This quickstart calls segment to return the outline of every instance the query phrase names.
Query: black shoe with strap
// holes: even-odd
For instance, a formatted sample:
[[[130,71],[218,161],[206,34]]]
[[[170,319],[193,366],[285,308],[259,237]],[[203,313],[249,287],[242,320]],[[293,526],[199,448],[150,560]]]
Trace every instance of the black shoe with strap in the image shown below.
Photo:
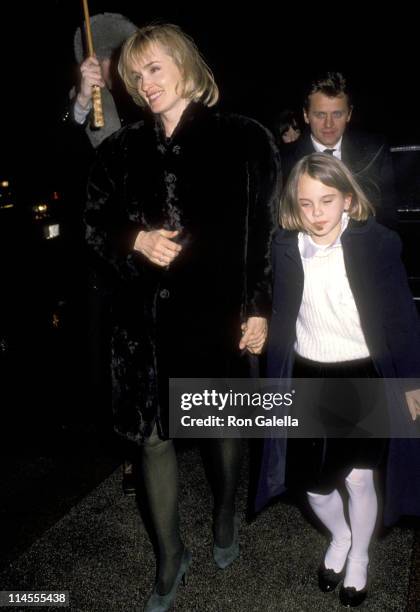
[[[358,590],[354,587],[345,587],[342,585],[339,592],[339,596],[340,602],[343,606],[348,607],[356,607],[360,605],[366,598],[368,593],[367,586],[360,590]]]
[[[344,569],[340,572],[336,572],[332,569],[326,568],[324,562],[323,562],[318,569],[318,583],[320,590],[327,593],[332,592],[343,579],[344,577]]]

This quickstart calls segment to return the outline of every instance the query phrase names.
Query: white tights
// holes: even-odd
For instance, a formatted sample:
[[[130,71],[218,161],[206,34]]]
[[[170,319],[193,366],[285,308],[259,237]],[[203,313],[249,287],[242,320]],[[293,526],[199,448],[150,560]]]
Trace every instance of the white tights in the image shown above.
[[[337,490],[327,495],[323,495],[308,492],[308,499],[311,507],[316,515],[332,534],[332,539],[324,560],[325,566],[337,572],[342,570],[347,559],[344,586],[352,586],[360,591],[367,583],[368,549],[376,521],[377,513],[377,499],[373,479],[373,470],[367,469],[353,469],[345,479],[345,483],[349,496],[349,508],[350,528],[345,518],[342,498]]]

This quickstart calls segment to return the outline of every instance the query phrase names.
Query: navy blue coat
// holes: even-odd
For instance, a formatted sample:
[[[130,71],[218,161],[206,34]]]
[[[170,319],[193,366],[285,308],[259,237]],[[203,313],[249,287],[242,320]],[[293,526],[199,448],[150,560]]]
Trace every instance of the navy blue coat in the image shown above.
[[[420,324],[408,284],[405,270],[400,257],[401,243],[398,235],[370,218],[367,222],[350,221],[342,236],[343,253],[347,276],[359,313],[362,327],[373,362],[380,376],[384,378],[420,378]],[[298,246],[298,233],[279,229],[274,236],[272,257],[274,279],[273,306],[268,345],[268,377],[273,378],[291,378],[293,364],[293,349],[296,336],[296,322],[303,294],[304,273]],[[397,394],[392,386],[387,389],[391,426],[400,432],[406,432],[407,438],[394,438],[390,440],[387,475],[387,492],[385,508],[385,520],[388,524],[398,519],[402,515],[420,515],[420,439],[411,436],[419,435],[418,422],[413,423],[406,406],[403,393]],[[283,492],[286,443],[285,439],[267,439],[265,443],[260,481],[256,504],[258,510],[271,498]]]

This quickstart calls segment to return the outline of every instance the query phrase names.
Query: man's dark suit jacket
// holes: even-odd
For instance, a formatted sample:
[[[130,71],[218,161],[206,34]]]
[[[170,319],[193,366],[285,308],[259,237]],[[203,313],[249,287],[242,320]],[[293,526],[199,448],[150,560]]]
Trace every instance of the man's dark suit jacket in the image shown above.
[[[397,206],[394,181],[394,175],[390,151],[383,137],[375,134],[358,131],[348,128],[343,135],[342,146],[342,160],[351,170],[371,202],[375,207],[377,221],[395,230],[397,223]],[[305,156],[315,152],[308,129],[299,140],[286,147],[282,155],[283,180],[286,181],[295,163]]]

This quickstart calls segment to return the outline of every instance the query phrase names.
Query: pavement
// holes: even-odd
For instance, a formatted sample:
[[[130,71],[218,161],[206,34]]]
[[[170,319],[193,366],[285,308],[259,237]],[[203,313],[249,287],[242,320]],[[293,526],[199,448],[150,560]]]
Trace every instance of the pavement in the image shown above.
[[[142,492],[140,487],[137,498],[124,496],[121,485],[121,458],[112,438],[89,427],[65,427],[58,431],[38,433],[19,445],[3,445],[1,547],[0,590],[69,591],[70,599],[69,609],[76,612],[123,612],[140,611],[153,586],[155,571],[154,553],[139,511]],[[173,609],[188,612],[328,612],[342,609],[336,593],[324,594],[317,588],[316,569],[327,542],[325,534],[315,527],[309,515],[290,498],[280,499],[251,520],[249,516],[249,448],[245,441],[245,454],[238,496],[241,554],[231,567],[223,571],[216,567],[212,558],[211,499],[197,444],[190,442],[178,448],[181,486],[180,503],[182,534],[193,558],[185,587],[180,586]],[[380,527],[371,548],[369,597],[360,609],[381,612],[417,612],[420,608],[420,531],[418,522],[410,520],[385,530]]]

